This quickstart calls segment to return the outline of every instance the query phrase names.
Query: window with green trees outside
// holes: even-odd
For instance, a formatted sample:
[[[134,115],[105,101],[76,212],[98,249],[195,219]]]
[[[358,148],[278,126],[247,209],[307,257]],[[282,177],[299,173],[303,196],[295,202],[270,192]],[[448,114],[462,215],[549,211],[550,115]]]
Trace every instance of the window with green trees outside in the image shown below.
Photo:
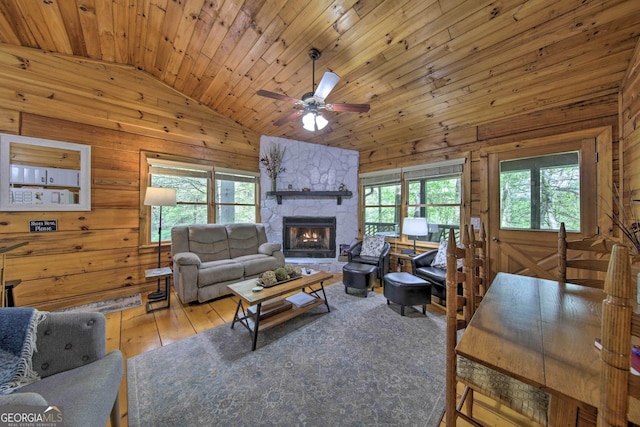
[[[502,229],[537,230],[559,230],[561,222],[565,222],[566,230],[580,232],[580,183],[579,152],[575,151],[549,155],[509,160],[500,162],[500,224]]]

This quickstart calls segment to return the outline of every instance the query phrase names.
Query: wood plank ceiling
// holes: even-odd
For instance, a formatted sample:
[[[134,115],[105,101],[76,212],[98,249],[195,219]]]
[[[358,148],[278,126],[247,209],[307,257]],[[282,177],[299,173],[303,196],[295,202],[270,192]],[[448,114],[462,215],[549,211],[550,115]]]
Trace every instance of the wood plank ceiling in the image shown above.
[[[1,0],[0,5],[0,42],[134,66],[257,133],[365,151],[408,142],[425,141],[447,132],[551,107],[566,105],[617,92],[640,34],[640,1],[532,0],[183,0]],[[328,69],[342,77],[326,101],[333,103],[370,103],[369,113],[325,112],[330,127],[316,134],[303,130],[299,118],[278,127],[272,124],[294,110],[293,104],[255,95],[260,88],[297,98],[312,90],[312,63],[307,53],[313,46],[323,53],[316,63],[316,84]]]

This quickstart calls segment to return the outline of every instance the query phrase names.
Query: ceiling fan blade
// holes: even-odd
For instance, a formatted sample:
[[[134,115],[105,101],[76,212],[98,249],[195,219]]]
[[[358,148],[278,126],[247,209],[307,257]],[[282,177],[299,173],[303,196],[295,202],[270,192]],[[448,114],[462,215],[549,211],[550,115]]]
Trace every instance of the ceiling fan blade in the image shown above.
[[[304,110],[300,109],[302,110],[296,110],[291,113],[288,115],[280,119],[273,123],[276,126],[280,126],[303,115],[304,111]]]
[[[297,99],[280,94],[264,90],[257,90],[257,95],[271,98],[296,104],[300,103],[301,105],[302,101],[302,100]]]
[[[315,97],[323,99],[326,98],[339,81],[340,77],[336,74],[332,72],[325,72],[314,94]]]
[[[325,109],[329,111],[342,112],[367,112],[371,109],[369,104],[349,104],[343,103],[341,104],[326,104]]]

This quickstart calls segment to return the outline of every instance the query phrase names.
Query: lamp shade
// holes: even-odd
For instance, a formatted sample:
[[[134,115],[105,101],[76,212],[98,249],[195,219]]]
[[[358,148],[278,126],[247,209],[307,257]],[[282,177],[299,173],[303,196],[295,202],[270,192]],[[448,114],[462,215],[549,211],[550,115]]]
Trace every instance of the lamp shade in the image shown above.
[[[410,218],[406,217],[403,221],[402,233],[406,235],[413,236],[424,236],[428,235],[428,227],[426,218]]]
[[[144,201],[144,205],[151,206],[176,206],[176,190],[171,188],[151,187],[147,187]]]
[[[321,130],[329,123],[323,116],[318,114],[314,112],[309,112],[303,116],[302,120],[303,124],[303,128],[309,131]]]

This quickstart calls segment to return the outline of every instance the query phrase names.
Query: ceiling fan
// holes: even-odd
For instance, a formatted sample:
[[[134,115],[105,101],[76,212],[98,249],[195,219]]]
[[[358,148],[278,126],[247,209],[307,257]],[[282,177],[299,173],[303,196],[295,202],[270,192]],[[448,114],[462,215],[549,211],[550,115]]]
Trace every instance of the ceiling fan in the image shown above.
[[[301,99],[298,99],[265,90],[256,91],[258,95],[292,103],[295,104],[297,109],[288,115],[274,122],[274,126],[280,126],[287,122],[302,116],[303,126],[306,130],[314,131],[323,129],[328,123],[327,119],[322,116],[318,111],[323,110],[338,112],[368,112],[370,108],[370,104],[351,104],[341,103],[337,104],[325,103],[325,99],[337,84],[340,78],[338,75],[332,72],[325,72],[316,89],[315,84],[315,61],[321,56],[321,52],[314,48],[309,50],[309,56],[312,60],[313,65],[312,76],[312,91],[304,94]]]

